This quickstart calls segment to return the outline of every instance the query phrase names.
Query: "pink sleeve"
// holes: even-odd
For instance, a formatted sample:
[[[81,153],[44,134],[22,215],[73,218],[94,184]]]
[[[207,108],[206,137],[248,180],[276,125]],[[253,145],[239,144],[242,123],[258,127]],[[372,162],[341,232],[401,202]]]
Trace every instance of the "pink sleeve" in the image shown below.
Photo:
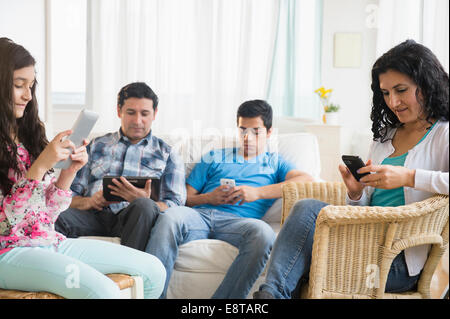
[[[9,195],[5,196],[1,202],[1,209],[12,226],[22,222],[30,214],[34,214],[40,211],[45,211],[49,217],[55,220],[58,214],[69,206],[71,201],[71,191],[65,191],[57,188],[53,183],[47,184],[44,182],[23,178],[14,184]]]
[[[53,221],[55,221],[60,213],[65,210],[69,207],[72,199],[72,191],[68,190],[63,190],[59,188],[55,185],[55,179],[53,178],[51,182],[46,189],[45,197],[46,201],[46,205],[48,209],[48,215],[52,217]]]

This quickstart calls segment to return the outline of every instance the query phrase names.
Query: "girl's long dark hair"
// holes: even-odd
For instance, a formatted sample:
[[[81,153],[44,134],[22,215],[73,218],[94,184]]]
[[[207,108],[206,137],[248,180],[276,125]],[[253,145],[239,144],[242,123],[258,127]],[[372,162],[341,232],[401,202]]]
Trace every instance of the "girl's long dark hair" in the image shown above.
[[[416,98],[421,105],[426,116],[426,121],[430,122],[430,119],[442,120],[449,121],[449,77],[440,63],[437,58],[430,49],[412,40],[408,40],[391,49],[379,58],[375,63],[372,69],[372,81],[371,88],[373,92],[373,97],[371,114],[373,138],[374,140],[379,139],[382,143],[387,140],[386,136],[389,128],[394,128],[402,125],[395,114],[387,106],[380,88],[379,75],[390,70],[394,70],[406,75],[414,81],[424,98],[421,101],[418,97],[418,90],[416,93]]]
[[[9,170],[12,169],[16,175],[20,174],[17,157],[17,146],[13,139],[14,135],[22,143],[30,154],[32,161],[37,158],[48,143],[45,132],[44,126],[38,115],[38,106],[35,93],[37,83],[35,81],[31,90],[32,99],[27,104],[22,118],[16,120],[15,111],[15,107],[13,95],[13,77],[14,71],[26,67],[35,65],[35,60],[26,49],[7,38],[0,38],[0,189],[4,196],[9,193],[13,184],[8,177]]]

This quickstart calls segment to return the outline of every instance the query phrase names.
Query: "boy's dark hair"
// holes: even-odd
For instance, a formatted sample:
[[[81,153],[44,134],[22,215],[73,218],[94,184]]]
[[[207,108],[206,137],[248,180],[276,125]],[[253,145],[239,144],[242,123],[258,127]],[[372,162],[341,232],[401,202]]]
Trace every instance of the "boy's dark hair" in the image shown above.
[[[153,101],[153,109],[156,110],[158,103],[158,97],[148,85],[143,82],[135,82],[129,84],[125,86],[119,91],[118,95],[117,104],[121,109],[124,104],[126,99],[131,98],[145,98],[149,99]]]
[[[273,113],[272,108],[266,101],[262,100],[250,100],[242,103],[238,109],[237,114],[237,123],[240,117],[246,118],[250,118],[261,117],[265,126],[267,130],[271,129],[272,125]]]

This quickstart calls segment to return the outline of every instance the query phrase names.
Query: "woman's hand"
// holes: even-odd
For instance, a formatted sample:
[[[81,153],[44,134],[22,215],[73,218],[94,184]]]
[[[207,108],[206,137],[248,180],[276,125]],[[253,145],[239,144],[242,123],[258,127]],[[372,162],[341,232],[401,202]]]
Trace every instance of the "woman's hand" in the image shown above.
[[[394,189],[400,187],[415,187],[415,170],[406,168],[402,166],[382,165],[369,165],[362,168],[357,172],[360,173],[372,172],[372,174],[363,177],[359,180],[363,185],[377,188],[386,189]]]
[[[358,200],[362,197],[363,190],[366,185],[364,185],[360,182],[357,181],[350,171],[345,165],[341,164],[339,166],[339,170],[341,174],[343,180],[347,188],[349,198],[353,200]],[[365,168],[371,165],[372,163],[370,159],[369,159],[366,164]]]

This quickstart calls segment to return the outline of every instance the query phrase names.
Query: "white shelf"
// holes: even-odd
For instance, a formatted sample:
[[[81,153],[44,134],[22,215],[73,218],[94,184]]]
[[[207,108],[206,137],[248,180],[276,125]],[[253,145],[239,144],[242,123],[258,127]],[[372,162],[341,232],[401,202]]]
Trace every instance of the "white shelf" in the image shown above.
[[[341,138],[342,140],[342,126],[338,125],[316,124],[305,125],[305,129],[316,136],[318,141],[321,160],[321,178],[327,181],[342,181],[338,168],[341,161],[342,147]]]

